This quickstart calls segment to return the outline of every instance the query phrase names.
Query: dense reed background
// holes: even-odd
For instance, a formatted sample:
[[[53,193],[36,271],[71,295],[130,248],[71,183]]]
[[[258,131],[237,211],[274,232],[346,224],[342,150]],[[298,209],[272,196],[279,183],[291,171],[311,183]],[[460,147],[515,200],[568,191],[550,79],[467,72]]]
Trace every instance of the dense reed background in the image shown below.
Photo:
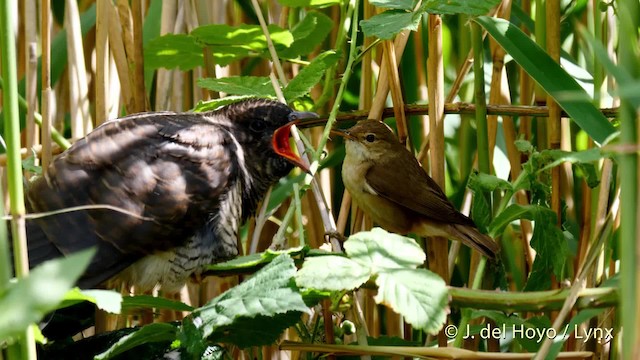
[[[21,176],[31,178],[57,154],[106,120],[141,111],[212,109],[228,96],[278,96],[272,85],[278,83],[290,105],[315,111],[329,120],[328,126],[300,131],[309,161],[318,163],[313,181],[296,171],[274,188],[255,218],[245,225],[241,241],[244,255],[304,245],[314,249],[325,243],[325,232],[336,231],[347,235],[372,228],[373,223],[352,204],[339,175],[345,147],[340,139],[328,140],[329,126],[345,127],[359,119],[385,119],[455,204],[502,245],[502,262],[489,263],[460,244],[417,239],[427,254],[426,266],[450,284],[447,324],[464,330],[468,324],[477,336],[472,340],[440,331],[434,336],[410,326],[403,317],[373,300],[378,291],[370,282],[355,292],[335,292],[282,337],[296,342],[242,349],[231,346],[225,356],[251,358],[311,358],[337,350],[324,344],[359,342],[353,353],[365,357],[382,353],[370,345],[404,345],[394,355],[475,358],[475,351],[504,351],[501,359],[519,358],[521,351],[568,358],[630,359],[639,357],[640,326],[638,252],[638,137],[640,66],[640,5],[637,0],[602,1],[592,0],[448,1],[246,0],[169,0],[25,1],[3,4],[3,113],[7,115],[2,134],[8,147],[2,158],[7,211],[13,214],[12,229],[16,234],[24,223]],[[214,269],[204,285],[191,285],[173,299],[197,307],[246,279],[254,269],[239,275]],[[101,315],[96,331],[103,332],[127,325],[183,319],[187,313],[168,305],[165,310],[133,316]],[[554,343],[511,334],[505,338],[482,338],[481,328],[504,325],[559,332],[570,327],[572,335]],[[9,347],[8,359],[33,356],[33,332],[21,330],[20,341]],[[572,329],[611,329],[613,337],[583,339]],[[359,336],[346,335],[344,321],[355,321]],[[8,276],[5,268],[0,281],[0,302]],[[474,351],[462,354],[452,347]]]

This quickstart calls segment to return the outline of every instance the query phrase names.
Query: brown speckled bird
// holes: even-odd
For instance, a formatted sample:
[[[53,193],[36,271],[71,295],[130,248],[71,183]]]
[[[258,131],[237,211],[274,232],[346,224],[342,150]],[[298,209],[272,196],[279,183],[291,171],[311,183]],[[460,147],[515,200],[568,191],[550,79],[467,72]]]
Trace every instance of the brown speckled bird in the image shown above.
[[[389,231],[401,234],[414,233],[421,236],[442,236],[460,241],[492,259],[499,250],[498,244],[488,236],[480,233],[471,219],[457,211],[433,179],[425,172],[416,159],[398,140],[391,130],[382,122],[367,119],[344,131],[335,130],[331,131],[344,137],[346,142],[346,154],[342,170],[343,182],[356,204],[379,225]]]
[[[269,187],[292,170],[294,164],[304,166],[300,159],[289,147],[289,130],[292,120],[316,116],[312,113],[295,112],[286,105],[270,100],[254,99],[226,106],[219,110],[203,113],[180,113],[164,112],[135,114],[103,124],[56,158],[46,171],[46,175],[30,183],[27,192],[27,206],[30,213],[44,212],[85,205],[107,205],[123,209],[128,213],[105,209],[91,209],[48,216],[28,221],[27,229],[30,266],[91,247],[97,247],[97,253],[77,285],[84,288],[93,287],[113,278],[146,291],[159,284],[167,291],[176,291],[193,275],[198,275],[203,266],[238,255],[237,236],[239,227],[254,211]]]

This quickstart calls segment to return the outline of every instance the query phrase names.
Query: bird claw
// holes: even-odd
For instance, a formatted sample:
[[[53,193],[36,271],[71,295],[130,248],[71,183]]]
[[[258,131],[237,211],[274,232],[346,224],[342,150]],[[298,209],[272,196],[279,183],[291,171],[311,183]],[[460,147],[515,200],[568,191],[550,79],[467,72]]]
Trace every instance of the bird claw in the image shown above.
[[[325,239],[326,242],[330,242],[332,238],[337,240],[341,243],[343,243],[348,239],[343,234],[337,231],[328,231],[324,233]]]

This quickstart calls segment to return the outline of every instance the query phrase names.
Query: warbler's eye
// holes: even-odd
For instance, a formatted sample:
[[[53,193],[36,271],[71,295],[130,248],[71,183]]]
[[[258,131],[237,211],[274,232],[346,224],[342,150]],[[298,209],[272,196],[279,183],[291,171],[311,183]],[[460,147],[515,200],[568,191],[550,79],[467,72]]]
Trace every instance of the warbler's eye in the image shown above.
[[[257,120],[253,120],[250,125],[250,129],[255,132],[259,132],[263,131],[266,127],[266,124],[264,120],[260,119],[255,119]]]
[[[365,140],[370,143],[375,141],[375,135],[373,134],[368,134],[365,136]]]

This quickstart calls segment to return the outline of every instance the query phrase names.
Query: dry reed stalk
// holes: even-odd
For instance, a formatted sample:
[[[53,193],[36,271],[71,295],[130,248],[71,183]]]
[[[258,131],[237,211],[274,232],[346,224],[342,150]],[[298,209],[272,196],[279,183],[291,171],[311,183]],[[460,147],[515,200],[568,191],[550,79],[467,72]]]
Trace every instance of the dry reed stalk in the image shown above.
[[[108,120],[109,106],[109,101],[110,59],[108,38],[110,11],[108,0],[98,0],[96,12],[96,71],[96,82],[95,101],[96,127]]]
[[[135,99],[133,93],[133,85],[129,70],[126,52],[123,40],[122,26],[116,10],[111,1],[107,0],[105,6],[105,11],[108,11],[109,19],[107,23],[109,34],[108,36],[111,53],[113,56],[120,81],[122,93],[122,97],[124,98],[124,103],[127,113],[131,114],[136,112]]]
[[[378,78],[378,82],[375,94],[369,112],[368,118],[373,119],[382,120],[382,111],[384,107],[389,90],[389,82],[388,67],[385,62],[382,62]],[[394,48],[396,56],[396,62],[401,58],[407,43],[411,31],[404,30],[397,35],[394,41]]]
[[[28,44],[26,74],[26,86],[27,110],[25,133],[25,147],[31,149],[40,143],[39,134],[39,129],[35,121],[35,115],[37,108],[37,65],[36,42],[29,42]],[[30,178],[31,172],[26,170],[24,171],[26,178]],[[36,157],[33,164],[38,165],[38,159]]]
[[[134,49],[133,54],[133,77],[134,91],[133,93],[136,105],[135,112],[143,112],[149,110],[146,98],[144,79],[144,61],[143,56],[144,52],[143,45],[143,36],[142,32],[143,28],[142,21],[143,21],[142,0],[132,0],[131,5],[131,14],[133,26],[133,45]]]
[[[42,93],[41,97],[42,121],[42,143],[43,147],[42,154],[42,167],[46,169],[50,164],[52,157],[51,124],[51,79],[50,75],[51,69],[51,44],[50,11],[50,0],[42,0],[41,5],[41,28],[41,44],[42,48],[41,63],[41,75]]]
[[[428,80],[429,110],[431,175],[435,182],[444,190],[445,181],[444,156],[444,82],[442,50],[442,19],[437,15],[430,14],[428,20],[428,35],[429,39],[427,69],[429,76]],[[429,261],[429,268],[443,278],[449,284],[448,271],[448,240],[440,237],[427,238],[427,257]],[[447,339],[443,332],[439,332],[438,340],[439,346],[447,347]]]
[[[72,139],[80,139],[93,129],[93,125],[89,108],[88,87],[88,82],[84,57],[84,50],[80,25],[80,17],[76,1],[71,0],[67,0],[65,4],[65,25],[67,36],[68,72],[69,80],[71,125]]]
[[[383,42],[383,54],[384,62],[388,70],[388,76],[389,86],[393,103],[394,115],[396,122],[398,139],[404,144],[411,148],[410,141],[408,145],[408,125],[404,110],[404,103],[400,81],[397,58],[395,53],[395,49],[391,41],[389,40]]]
[[[35,3],[27,0],[23,5],[24,7],[24,17],[23,15],[25,37],[24,35],[25,69],[25,78],[26,88],[25,92],[27,104],[27,108],[25,134],[25,147],[29,149],[40,143],[39,134],[39,129],[35,121],[35,114],[38,108],[37,85],[37,80],[38,76],[37,69],[37,51],[36,47],[37,41],[37,29],[36,27],[38,15]],[[31,174],[25,170],[25,175],[28,179]],[[35,165],[39,161],[35,158]]]
[[[156,75],[155,98],[155,106],[154,110],[158,111],[163,110],[169,110],[169,100],[170,86],[173,70],[161,69],[157,69]],[[162,11],[160,29],[160,36],[170,33],[177,33],[176,26],[178,15],[178,0],[166,0],[162,2]]]

